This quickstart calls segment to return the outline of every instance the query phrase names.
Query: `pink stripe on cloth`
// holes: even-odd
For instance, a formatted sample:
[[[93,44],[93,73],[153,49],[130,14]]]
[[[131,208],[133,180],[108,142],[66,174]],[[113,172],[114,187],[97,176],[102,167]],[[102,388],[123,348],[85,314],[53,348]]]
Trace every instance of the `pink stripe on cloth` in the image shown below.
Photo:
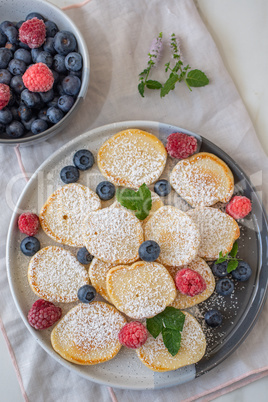
[[[74,8],[79,8],[85,5],[90,2],[90,0],[86,0],[83,2],[75,4],[71,4],[71,5],[60,8],[63,10],[68,10]]]
[[[25,170],[22,160],[20,151],[19,147],[19,143],[14,149],[16,154],[19,165],[20,168],[23,174],[26,181],[28,182],[29,180],[29,178]]]
[[[236,378],[235,380],[232,380],[210,390],[196,395],[190,398],[184,400],[183,402],[194,402],[200,400],[200,402],[209,402],[221,396],[231,392],[235,390],[245,386],[267,376],[268,376],[268,366],[267,366],[260,369],[254,370],[246,374]]]
[[[22,391],[22,395],[25,401],[25,402],[29,402],[27,395],[25,391],[20,373],[17,362],[15,357],[14,352],[10,343],[6,332],[1,318],[0,319],[0,328],[7,345],[14,368],[17,376],[21,391]]]

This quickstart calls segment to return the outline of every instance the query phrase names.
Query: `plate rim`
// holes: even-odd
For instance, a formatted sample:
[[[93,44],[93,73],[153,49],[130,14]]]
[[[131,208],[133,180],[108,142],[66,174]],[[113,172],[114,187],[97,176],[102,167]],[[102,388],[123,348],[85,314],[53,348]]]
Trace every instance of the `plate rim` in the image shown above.
[[[72,139],[63,145],[47,158],[44,161],[35,171],[26,184],[15,206],[10,222],[7,236],[6,251],[6,256],[7,274],[10,290],[17,309],[26,327],[41,347],[54,359],[59,363],[70,370],[87,379],[99,384],[109,386],[116,388],[125,389],[142,390],[166,388],[166,386],[146,387],[124,385],[116,383],[112,381],[104,381],[94,378],[90,375],[82,372],[79,365],[75,365],[65,360],[54,351],[45,345],[42,340],[37,337],[37,333],[29,324],[18,302],[12,280],[9,264],[10,257],[12,232],[17,220],[19,204],[21,203],[28,188],[42,169],[66,149],[85,138],[89,138],[99,132],[120,127],[119,131],[129,128],[136,128],[140,126],[147,126],[160,132],[160,127],[175,129],[197,137],[209,145],[215,148],[221,152],[225,159],[229,160],[243,175],[245,179],[253,191],[257,199],[266,228],[268,228],[268,218],[263,204],[255,188],[247,175],[234,160],[222,149],[211,141],[202,136],[187,129],[171,124],[148,120],[130,120],[111,123],[96,127],[87,131]],[[251,323],[240,339],[218,362],[207,369],[196,374],[196,378],[210,371],[220,364],[232,354],[244,341],[255,325],[266,302],[268,294],[268,281],[267,281],[262,299],[258,309]],[[169,384],[167,387],[178,385],[179,381],[177,384]]]

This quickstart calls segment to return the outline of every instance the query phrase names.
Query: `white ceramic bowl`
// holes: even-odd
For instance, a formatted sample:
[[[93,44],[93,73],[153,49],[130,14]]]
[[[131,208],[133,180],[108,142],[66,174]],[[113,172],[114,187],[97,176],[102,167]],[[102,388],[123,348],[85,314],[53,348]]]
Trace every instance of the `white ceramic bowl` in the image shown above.
[[[62,130],[69,123],[73,116],[73,115],[85,97],[88,87],[90,71],[90,65],[89,56],[86,44],[78,28],[68,16],[60,9],[47,1],[41,0],[0,0],[0,22],[7,20],[12,21],[17,21],[24,20],[29,13],[33,12],[37,12],[44,16],[45,19],[52,20],[58,26],[59,30],[66,30],[71,32],[75,35],[78,45],[78,49],[81,54],[83,59],[82,82],[80,91],[74,104],[71,110],[65,115],[61,121],[40,134],[34,135],[28,135],[16,139],[0,138],[0,144],[12,145],[21,144],[28,145],[53,136]]]

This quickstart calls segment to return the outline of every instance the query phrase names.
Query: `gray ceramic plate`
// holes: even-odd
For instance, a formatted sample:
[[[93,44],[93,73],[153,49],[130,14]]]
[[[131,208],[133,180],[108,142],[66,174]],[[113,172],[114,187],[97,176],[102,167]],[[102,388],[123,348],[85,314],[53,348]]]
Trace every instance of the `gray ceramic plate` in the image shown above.
[[[255,323],[266,298],[268,277],[266,263],[268,254],[266,238],[267,234],[267,220],[261,203],[255,191],[245,174],[230,157],[217,147],[207,140],[195,134],[181,128],[155,122],[139,121],[131,121],[112,124],[89,131],[68,143],[44,162],[32,177],[21,195],[12,218],[9,231],[7,245],[7,267],[10,286],[14,300],[25,324],[37,342],[55,359],[69,369],[86,378],[99,383],[121,388],[136,389],[149,389],[167,387],[180,384],[193,379],[215,367],[234,351],[245,338]],[[236,284],[235,291],[232,297],[221,297],[214,293],[210,299],[191,309],[192,313],[197,317],[205,331],[208,345],[205,357],[197,364],[182,368],[172,372],[162,373],[154,373],[141,363],[133,350],[122,348],[117,356],[109,362],[93,366],[83,366],[75,365],[64,360],[52,349],[50,342],[50,329],[43,331],[36,331],[27,323],[27,314],[36,297],[30,289],[27,279],[27,269],[29,258],[24,256],[20,251],[20,242],[24,236],[17,230],[17,223],[18,215],[23,211],[38,212],[50,194],[57,188],[62,185],[59,178],[59,173],[62,167],[72,163],[72,158],[76,150],[83,148],[88,148],[96,155],[101,144],[109,137],[117,132],[131,127],[139,128],[157,135],[165,144],[167,135],[175,131],[180,131],[196,136],[201,150],[213,153],[223,159],[231,169],[235,177],[236,191],[242,193],[252,199],[253,208],[249,218],[240,223],[241,235],[239,242],[239,256],[250,264],[253,270],[253,274],[248,282]],[[223,325],[215,329],[207,328],[203,318],[204,312],[212,307],[216,307],[223,312],[224,320]],[[88,172],[81,172],[79,182],[89,186],[94,190],[98,182],[103,180],[96,165]],[[163,201],[187,209],[188,207],[173,191],[168,199]],[[37,235],[42,247],[54,243],[41,231]],[[169,159],[163,178],[167,177],[174,162]],[[65,314],[73,305],[62,305]]]

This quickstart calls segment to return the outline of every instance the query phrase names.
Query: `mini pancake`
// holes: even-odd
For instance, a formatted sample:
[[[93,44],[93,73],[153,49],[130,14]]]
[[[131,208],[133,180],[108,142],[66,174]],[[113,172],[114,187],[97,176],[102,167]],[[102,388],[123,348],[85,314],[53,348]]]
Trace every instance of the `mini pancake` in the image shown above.
[[[186,159],[179,161],[173,169],[170,176],[170,182],[175,191],[193,207],[200,206],[209,206],[213,205],[219,201],[225,203],[229,201],[234,191],[234,180],[232,172],[226,164],[219,158],[213,154],[202,152],[193,155]]]
[[[91,263],[88,272],[91,283],[95,288],[97,292],[98,293],[108,301],[111,302],[111,300],[108,294],[106,284],[106,278],[109,271],[109,270],[115,266],[115,264],[104,262],[96,258],[94,258]]]
[[[89,279],[88,274],[83,265],[79,263],[74,255],[69,251],[57,246],[49,246],[40,250],[31,258],[28,269],[28,280],[33,292],[41,298],[53,302],[63,302],[67,303],[76,301],[78,300],[77,293],[79,288],[84,285],[89,284]]]
[[[106,284],[109,297],[116,308],[130,317],[135,319],[150,318],[164,310],[176,297],[176,288],[173,280],[166,268],[161,264],[154,262],[149,262],[139,261],[130,266],[121,265],[110,269],[107,275]]]
[[[72,183],[62,187],[54,192],[48,199],[42,208],[39,217],[40,223],[44,232],[54,240],[59,243],[71,246],[83,247],[84,245],[81,234],[81,228],[84,220],[90,211],[101,209],[101,202],[97,194],[87,187],[76,183]]]
[[[198,256],[207,260],[214,260],[218,258],[220,251],[224,255],[230,252],[236,239],[238,239],[240,235],[240,230],[236,221],[229,215],[216,208],[206,207],[198,207],[187,212],[187,213],[199,227],[201,238],[201,244],[198,252]]]
[[[135,351],[143,364],[153,371],[160,372],[175,370],[181,367],[196,363],[201,360],[205,353],[206,347],[206,339],[201,327],[195,318],[184,310],[185,320],[181,338],[181,346],[177,354],[173,356],[170,354],[164,344],[161,333],[155,340],[150,334],[144,345]]]
[[[177,289],[177,294],[175,300],[170,305],[178,309],[185,309],[198,304],[205,300],[209,298],[213,292],[215,288],[215,279],[213,274],[210,268],[206,262],[198,256],[195,260],[185,266],[177,268],[177,267],[166,267],[169,272],[175,281],[176,274],[179,270],[184,268],[188,268],[197,272],[202,276],[206,283],[206,288],[203,292],[198,295],[192,297],[181,293]]]
[[[134,188],[138,188],[144,183],[149,185],[155,182],[161,175],[165,166],[167,157],[167,153],[163,144],[157,137],[147,132],[137,129],[128,129],[115,134],[104,143],[99,150],[97,158],[98,166],[103,176],[116,185]]]
[[[161,249],[158,261],[164,265],[173,266],[178,266],[187,264],[196,258],[200,243],[200,234],[197,226],[191,218],[187,214],[172,206],[164,206],[157,210],[148,221],[145,225],[144,230],[145,240],[155,240],[159,245]]]
[[[84,244],[90,253],[102,261],[114,264],[126,264],[136,261],[139,257],[138,253],[139,247],[143,241],[143,232],[140,221],[130,212],[128,210],[120,208],[112,208],[108,207],[97,211],[91,212],[87,217],[84,223],[83,230],[83,234]]]
[[[100,302],[93,302],[89,304],[79,304],[70,310],[57,324],[54,328],[51,334],[51,341],[53,349],[66,360],[76,364],[85,365],[91,365],[101,363],[112,359],[119,351],[121,346],[118,340],[118,334],[121,329],[126,323],[126,319],[112,306],[106,303]]]

